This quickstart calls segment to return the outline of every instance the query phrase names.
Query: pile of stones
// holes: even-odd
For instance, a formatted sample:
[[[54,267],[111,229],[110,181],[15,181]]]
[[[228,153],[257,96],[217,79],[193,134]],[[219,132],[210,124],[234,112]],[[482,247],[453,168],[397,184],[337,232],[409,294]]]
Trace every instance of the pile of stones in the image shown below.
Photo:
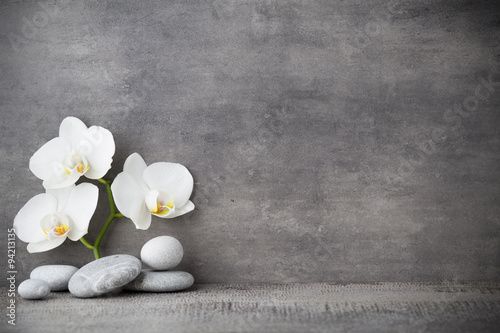
[[[30,279],[23,281],[18,288],[19,295],[26,299],[40,299],[45,297],[52,291],[64,291],[69,290],[72,295],[82,298],[88,298],[110,293],[118,292],[122,290],[148,292],[170,292],[183,290],[192,286],[194,282],[193,276],[188,272],[170,270],[181,262],[183,255],[183,249],[181,243],[175,238],[168,236],[160,236],[150,240],[142,247],[140,255],[141,260],[133,256],[125,254],[112,255],[93,261],[79,269],[70,265],[46,265],[35,268],[30,275]],[[143,263],[151,269],[141,269]]]

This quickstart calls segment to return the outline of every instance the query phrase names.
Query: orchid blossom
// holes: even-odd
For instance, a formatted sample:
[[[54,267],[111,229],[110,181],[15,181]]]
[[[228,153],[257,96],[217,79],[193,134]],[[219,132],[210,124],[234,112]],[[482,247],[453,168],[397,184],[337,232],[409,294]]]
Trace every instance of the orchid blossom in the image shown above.
[[[104,176],[111,167],[112,158],[115,151],[115,145],[113,137],[110,131],[99,126],[93,126],[89,128],[80,120],[74,117],[67,117],[62,122],[59,129],[59,136],[51,140],[42,146],[30,159],[29,167],[35,176],[43,180],[43,186],[48,189],[62,188],[74,184],[83,175],[91,179],[98,179]]]
[[[183,215],[193,210],[195,205],[189,200],[193,189],[193,178],[187,168],[180,164],[164,162],[153,163],[148,167],[140,154],[134,153],[127,158],[124,164],[123,172],[116,177],[111,186],[114,199],[117,207],[123,215],[131,219],[138,229],[148,229],[151,223],[151,214],[162,218],[171,218]]]
[[[20,240],[29,243],[27,247],[28,252],[33,253],[47,251],[52,249],[60,245],[68,238],[73,241],[77,241],[87,233],[90,220],[96,208],[98,199],[98,190],[97,186],[88,183],[84,183],[77,186],[71,185],[65,188],[48,190],[44,193],[36,196],[31,199],[23,206],[14,219],[14,230]]]

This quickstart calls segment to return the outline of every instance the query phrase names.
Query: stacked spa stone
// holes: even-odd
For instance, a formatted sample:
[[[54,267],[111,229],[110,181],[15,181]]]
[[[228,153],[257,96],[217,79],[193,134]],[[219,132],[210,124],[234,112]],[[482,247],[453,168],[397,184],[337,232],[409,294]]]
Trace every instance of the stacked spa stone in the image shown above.
[[[185,271],[169,271],[179,264],[183,256],[183,248],[178,240],[169,236],[161,236],[148,241],[141,250],[141,256],[142,262],[152,269],[141,270],[141,261],[133,256],[122,254],[103,257],[88,264],[79,269],[73,266],[61,265],[53,265],[41,266],[33,270],[29,279],[20,284],[18,290],[21,297],[28,299],[40,299],[48,295],[49,291],[58,291],[69,290],[73,296],[84,298],[88,298],[124,290],[150,292],[166,292],[179,291],[191,287],[194,282],[193,276]]]
[[[141,256],[142,262],[154,270],[141,270],[141,260],[129,255],[116,255],[105,257],[87,264],[74,274],[69,283],[69,290],[74,296],[84,298],[93,297],[112,292],[123,290],[153,292],[166,292],[179,291],[190,287],[195,282],[191,274],[185,272],[167,271],[179,264],[183,256],[183,248],[178,240],[169,236],[159,236],[147,242],[141,250]]]
[[[77,267],[69,265],[45,265],[35,268],[30,275],[30,279],[24,281],[19,285],[18,290],[21,297],[28,299],[40,299],[45,297],[52,291],[68,291],[68,284],[72,276],[78,271]]]
[[[179,291],[191,287],[194,282],[193,276],[189,273],[181,271],[171,271],[171,269],[176,267],[181,261],[183,256],[183,249],[181,243],[175,238],[168,236],[160,236],[150,240],[142,247],[140,255],[143,263],[151,268],[151,270],[142,270],[138,277],[123,288],[126,290],[152,292],[166,292]]]
[[[69,290],[73,296],[84,298],[89,298],[113,292],[119,291],[121,287],[133,280],[138,276],[141,270],[141,264],[140,260],[133,256],[121,254],[104,257],[89,263],[76,272],[69,281]]]

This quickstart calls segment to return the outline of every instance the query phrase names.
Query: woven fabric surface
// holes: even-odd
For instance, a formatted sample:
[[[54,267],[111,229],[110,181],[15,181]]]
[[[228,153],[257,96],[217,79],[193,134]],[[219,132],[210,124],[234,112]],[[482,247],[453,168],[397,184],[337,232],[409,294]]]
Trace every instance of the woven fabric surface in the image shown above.
[[[16,298],[16,326],[8,325],[4,319],[2,332],[317,332],[495,332],[500,326],[500,283],[446,284],[404,283],[350,284],[320,284],[280,284],[196,285],[187,291],[174,293],[114,293],[91,299],[78,299],[65,292],[51,293],[45,300],[33,301]],[[2,291],[3,304],[7,304],[7,291]]]

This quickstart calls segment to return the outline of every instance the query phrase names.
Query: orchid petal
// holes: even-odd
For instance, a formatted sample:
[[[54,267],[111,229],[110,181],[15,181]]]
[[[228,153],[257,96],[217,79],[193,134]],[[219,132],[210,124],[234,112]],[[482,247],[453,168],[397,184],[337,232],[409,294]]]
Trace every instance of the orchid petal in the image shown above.
[[[139,211],[134,213],[134,214],[131,218],[131,219],[134,223],[136,225],[136,229],[145,230],[146,230],[150,227],[152,218],[151,219],[151,214],[144,205],[142,205]]]
[[[177,163],[161,162],[153,163],[144,170],[143,175],[145,181],[151,189],[156,189],[164,191],[173,195],[175,199],[175,203],[176,207],[181,207],[185,205],[191,195],[193,188],[193,177],[185,166]]]
[[[147,207],[151,212],[156,212],[157,206],[157,200],[159,193],[157,190],[153,190],[149,192],[148,192],[145,197],[144,200]]]
[[[116,177],[111,186],[112,191],[116,206],[123,215],[131,219],[136,226],[136,228],[144,230],[148,229],[151,223],[151,215],[145,204],[144,199],[147,193],[130,174],[123,172]]]
[[[58,237],[56,238],[43,240],[41,241],[28,244],[27,249],[29,253],[34,253],[47,251],[52,249],[60,245],[65,241],[66,237],[67,236],[61,236],[63,237]]]
[[[31,199],[23,206],[14,219],[14,227],[17,237],[24,242],[37,242],[43,240],[46,236],[40,226],[40,222],[46,215],[51,214],[57,211],[57,199],[53,195],[44,193],[36,196]]]
[[[72,145],[70,146],[76,147],[81,140],[83,133],[87,130],[87,126],[79,119],[74,117],[66,117],[61,123],[59,130],[59,137],[64,138]]]
[[[67,187],[73,185],[77,182],[80,177],[78,173],[71,172],[73,173],[67,174],[64,170],[62,164],[58,165],[54,164],[54,170],[59,170],[59,172],[53,174],[43,181],[43,185],[45,189],[59,189]]]
[[[71,147],[69,141],[63,138],[58,137],[49,141],[34,153],[29,162],[29,168],[36,177],[43,180],[47,179],[55,174],[64,174],[64,170],[61,163],[66,155],[70,153]],[[59,164],[53,162],[58,162]]]
[[[48,189],[47,188],[46,193],[53,195],[57,200],[57,211],[63,211],[65,207],[66,207],[71,193],[75,187],[76,185],[72,184],[72,185],[63,188],[55,189]]]
[[[143,158],[137,153],[132,153],[126,160],[124,164],[123,171],[124,172],[132,176],[140,186],[146,190],[150,190],[148,186],[144,180],[143,175],[144,170],[147,168],[147,165]]]
[[[102,178],[107,172],[111,168],[112,158],[115,152],[115,142],[112,133],[108,130],[99,126],[93,126],[86,131],[85,131],[79,144],[76,149],[80,153],[86,157],[90,165],[90,169],[85,174],[86,178],[95,179]]]
[[[84,229],[82,229],[75,225],[71,228],[69,230],[67,234],[68,238],[73,241],[77,241],[78,240],[88,233],[88,224],[87,227]]]
[[[180,207],[175,207],[175,209],[171,214],[164,216],[162,216],[156,215],[162,218],[172,218],[180,216],[192,211],[195,207],[194,203],[189,200],[188,201],[184,206]]]
[[[70,231],[68,232],[68,236],[71,240],[76,241],[88,232],[88,227],[90,220],[96,209],[98,198],[98,189],[95,185],[87,183],[82,183],[74,188],[71,193],[66,206],[62,212],[68,216],[71,219],[72,223]]]

